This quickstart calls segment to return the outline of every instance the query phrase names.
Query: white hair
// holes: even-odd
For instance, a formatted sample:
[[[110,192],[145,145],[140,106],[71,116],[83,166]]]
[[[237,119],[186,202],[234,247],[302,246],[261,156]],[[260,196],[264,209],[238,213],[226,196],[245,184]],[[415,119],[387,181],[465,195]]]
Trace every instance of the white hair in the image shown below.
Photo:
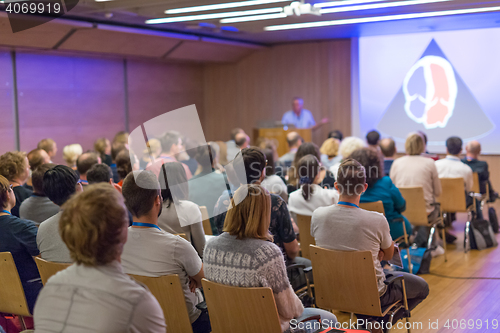
[[[79,144],[72,144],[65,146],[63,149],[63,157],[65,161],[69,164],[74,164],[78,158],[83,153],[83,149],[81,145]]]
[[[348,157],[356,150],[365,147],[365,143],[362,139],[355,137],[350,136],[342,140],[339,147],[339,152],[343,158],[347,158]]]

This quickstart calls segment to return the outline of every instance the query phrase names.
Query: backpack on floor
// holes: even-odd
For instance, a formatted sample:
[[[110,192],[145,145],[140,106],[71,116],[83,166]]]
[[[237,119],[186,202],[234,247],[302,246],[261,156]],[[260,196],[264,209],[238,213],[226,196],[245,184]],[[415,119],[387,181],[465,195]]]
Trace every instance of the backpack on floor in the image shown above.
[[[491,207],[488,209],[489,221],[492,229],[495,234],[499,233],[499,227],[498,218],[496,212],[496,210],[492,207]]]
[[[483,219],[475,219],[471,221],[469,230],[470,248],[473,249],[482,250],[487,248],[496,247],[498,244],[495,236],[491,226],[489,222]]]
[[[412,274],[428,274],[430,269],[431,259],[432,259],[431,250],[433,249],[428,249],[424,247],[417,247],[419,248],[410,247],[409,249],[411,258],[412,270]],[[403,266],[404,266],[402,270],[409,273],[408,260],[407,253],[408,249],[400,249]]]

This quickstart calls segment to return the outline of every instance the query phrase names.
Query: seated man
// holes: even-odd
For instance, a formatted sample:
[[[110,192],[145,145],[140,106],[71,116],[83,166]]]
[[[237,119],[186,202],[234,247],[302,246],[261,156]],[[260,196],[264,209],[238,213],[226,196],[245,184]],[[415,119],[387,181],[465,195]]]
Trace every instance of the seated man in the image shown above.
[[[302,137],[296,132],[289,132],[287,135],[287,142],[289,147],[289,151],[285,154],[279,158],[278,162],[285,164],[287,162],[291,163],[294,160],[296,152],[297,152],[298,148],[302,145],[303,141]]]
[[[133,216],[133,224],[128,230],[128,239],[123,249],[121,259],[124,271],[129,274],[155,277],[175,274],[179,275],[184,294],[191,323],[194,333],[208,333],[212,331],[207,310],[199,310],[196,306],[202,299],[201,294],[196,289],[201,287],[201,280],[204,276],[202,262],[193,246],[181,237],[170,234],[158,228],[158,218],[162,209],[162,199],[160,193],[160,185],[154,173],[147,171],[129,173],[123,183],[122,192],[127,207]]]
[[[390,172],[390,170],[395,159],[395,156],[397,152],[396,150],[396,146],[394,140],[391,138],[385,138],[381,140],[380,139],[379,145],[382,153],[384,157],[384,172],[386,176],[389,176]]]
[[[381,304],[382,308],[404,298],[400,283],[396,283],[385,286],[384,281],[395,273],[383,270],[380,261],[385,260],[390,260],[394,253],[394,244],[391,238],[388,222],[382,214],[364,210],[359,208],[360,196],[367,188],[365,170],[361,164],[352,159],[347,159],[339,167],[338,177],[335,187],[340,192],[340,201],[335,205],[319,208],[313,212],[311,224],[311,233],[315,240],[317,246],[338,251],[371,251],[375,267]],[[409,310],[413,309],[428,296],[429,288],[425,280],[415,275],[403,272],[396,272],[404,276],[406,292]],[[394,322],[402,318],[402,314],[398,312],[394,318]]]
[[[92,152],[86,152],[78,157],[76,164],[77,166],[77,170],[79,174],[80,178],[80,183],[84,186],[88,186],[87,175],[88,170],[90,170],[93,165],[102,163],[101,162],[101,158],[97,155],[99,154]]]
[[[470,141],[466,146],[466,158],[462,159],[462,162],[469,166],[473,171],[478,173],[480,185],[480,194],[486,194],[486,184],[488,184],[490,201],[492,202],[495,201],[498,196],[498,193],[494,192],[489,178],[490,172],[489,174],[488,163],[484,161],[479,161],[478,158],[481,153],[481,144],[477,141]]]
[[[78,176],[69,166],[58,165],[45,172],[43,179],[43,189],[48,198],[54,203],[60,207],[76,192],[83,191],[81,183],[78,182]],[[60,212],[41,223],[37,235],[37,243],[42,259],[53,262],[68,263],[72,262],[68,248],[61,238],[59,231],[59,221],[63,212]]]

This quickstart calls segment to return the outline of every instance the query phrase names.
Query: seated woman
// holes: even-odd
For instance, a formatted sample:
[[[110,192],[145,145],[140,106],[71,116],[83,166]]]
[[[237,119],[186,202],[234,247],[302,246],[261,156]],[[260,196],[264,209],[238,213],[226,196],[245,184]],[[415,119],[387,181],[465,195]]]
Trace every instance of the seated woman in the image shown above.
[[[322,181],[325,175],[326,171],[315,156],[311,155],[306,155],[300,159],[297,165],[298,169],[300,189],[290,193],[290,195],[288,207],[290,212],[301,215],[312,216],[314,210],[320,207],[333,205],[338,202],[339,195],[337,191],[333,189],[325,189],[319,185]]]
[[[32,314],[35,301],[42,287],[42,285],[36,264],[32,257],[39,254],[36,241],[38,229],[32,221],[20,219],[10,213],[16,203],[16,199],[12,187],[4,176],[0,176],[0,205],[1,209],[0,216],[0,252],[11,252],[26,296],[28,306]]]
[[[127,240],[128,228],[128,216],[122,195],[112,185],[101,183],[87,186],[86,191],[74,196],[66,202],[59,224],[59,232],[68,249],[75,264],[51,277],[41,291],[35,306],[34,318],[37,332],[126,332],[166,332],[164,316],[158,301],[147,289],[133,280],[122,271],[121,258],[123,247]]]
[[[270,194],[259,185],[242,185],[235,193],[231,203],[232,207],[227,213],[222,234],[212,239],[207,243],[204,255],[205,276],[208,280],[225,285],[241,287],[270,287],[273,292],[281,324],[282,331],[286,331],[290,325],[290,320],[295,318],[299,321],[319,314],[323,323],[327,322],[334,327],[337,318],[331,313],[320,309],[308,308],[304,309],[299,299],[293,291],[288,280],[282,251],[272,242],[273,237],[269,233],[271,202]],[[243,270],[241,257],[249,263]],[[235,202],[240,202],[236,206]]]
[[[24,152],[12,151],[14,152],[8,152],[0,156],[0,174],[6,178],[12,186],[16,201],[11,210],[12,215],[19,217],[19,210],[21,203],[32,195],[32,190],[27,189],[24,185],[30,176],[30,168],[28,158]]]
[[[412,235],[412,227],[409,221],[401,214],[406,208],[406,203],[398,188],[392,182],[389,176],[384,176],[383,163],[380,159],[379,155],[374,150],[367,148],[362,148],[353,152],[349,157],[359,162],[366,169],[366,182],[368,186],[367,190],[361,195],[360,202],[362,203],[379,201],[383,202],[386,218],[389,223],[391,237],[394,240],[404,235],[403,227],[401,222],[394,222],[398,219],[404,220],[406,230],[408,235]]]
[[[186,234],[187,240],[191,243],[198,253],[202,258],[205,245],[205,235],[202,223],[202,215],[199,206],[192,202],[187,200],[189,196],[189,192],[187,176],[183,166],[180,162],[171,162],[162,165],[162,171],[159,176],[159,182],[161,185],[161,193],[163,200],[163,205],[161,214],[158,218],[158,224],[161,229],[173,234],[178,234],[182,233]],[[163,176],[168,174],[168,177]]]
[[[321,164],[328,169],[337,163],[341,161],[342,157],[339,153],[339,149],[340,141],[334,138],[329,138],[324,141],[320,148],[321,158]]]
[[[266,158],[267,162],[265,173],[265,178],[262,180],[261,185],[263,187],[271,193],[278,195],[286,202],[288,202],[288,194],[287,187],[285,183],[282,178],[275,174],[275,167],[274,152],[270,149],[263,149],[263,152]]]

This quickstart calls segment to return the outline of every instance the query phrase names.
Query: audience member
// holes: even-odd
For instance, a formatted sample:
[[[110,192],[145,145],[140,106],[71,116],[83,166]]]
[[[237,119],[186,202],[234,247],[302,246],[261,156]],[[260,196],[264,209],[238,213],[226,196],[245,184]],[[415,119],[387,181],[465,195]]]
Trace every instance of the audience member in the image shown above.
[[[295,318],[299,321],[317,315],[321,316],[321,323],[328,322],[333,328],[336,322],[336,318],[332,313],[319,309],[308,308],[304,309],[301,302],[292,289],[288,279],[282,253],[279,247],[272,243],[273,237],[269,232],[271,223],[272,205],[270,195],[265,189],[256,184],[242,185],[235,193],[231,203],[231,208],[227,213],[224,225],[223,234],[208,241],[204,255],[205,270],[207,279],[221,284],[238,287],[270,287],[273,292],[283,333],[289,328],[291,319]]]
[[[0,206],[2,210],[0,213],[0,252],[10,252],[14,260],[25,294],[29,310],[32,313],[36,298],[42,286],[37,267],[33,258],[39,254],[36,242],[37,228],[33,222],[13,216],[10,212],[16,203],[16,198],[12,189],[12,186],[6,178],[0,175]]]
[[[120,131],[116,133],[113,139],[112,144],[123,144],[127,150],[128,149],[129,149],[128,145],[129,137],[129,133],[125,131]]]
[[[417,133],[418,133],[423,137],[425,146],[424,153],[421,154],[422,156],[430,158],[434,160],[435,161],[439,160],[439,155],[429,153],[427,149],[428,139],[426,134],[422,131],[417,131]]]
[[[231,131],[230,136],[231,140],[230,140],[226,142],[227,150],[227,162],[229,162],[233,160],[240,150],[238,147],[236,143],[236,136],[240,133],[246,133],[240,128],[235,128]]]
[[[342,158],[348,158],[350,154],[356,150],[364,147],[365,145],[364,141],[362,139],[355,137],[346,137],[340,144],[339,149],[339,153]],[[340,165],[340,161],[335,164],[329,169],[332,174],[333,174],[335,178],[337,177],[338,169]]]
[[[287,142],[289,149],[287,153],[280,157],[278,161],[283,163],[288,162],[292,162],[298,149],[303,143],[304,141],[300,135],[296,132],[289,132],[287,135]]]
[[[146,169],[152,171],[155,175],[159,175],[161,170],[161,164],[165,163],[178,161],[176,156],[183,151],[182,141],[181,137],[179,133],[174,131],[169,131],[163,135],[160,139],[161,144],[163,151],[157,160],[153,163],[149,163]],[[186,172],[189,181],[192,177],[191,172],[186,164],[182,164]]]
[[[240,150],[246,148],[250,146],[250,140],[249,136],[245,133],[243,132],[239,132],[235,137],[235,141],[236,145]]]
[[[226,190],[218,200],[214,210],[214,221],[217,228],[217,234],[222,233],[225,217],[230,204],[230,200],[235,190],[244,184],[260,184],[265,177],[265,172],[266,162],[264,154],[257,147],[251,147],[243,150],[235,159],[232,168],[239,169],[242,163],[246,174],[246,179],[239,179],[237,173],[233,178],[229,177],[232,173],[228,169],[228,176],[232,184],[231,192]],[[271,194],[271,206],[272,204],[270,231],[274,238],[274,243],[281,248],[287,262],[292,262],[299,252],[299,248],[287,206],[283,199],[279,195]]]
[[[45,138],[47,139],[43,139],[38,143],[37,147],[38,149],[42,149],[49,155],[50,159],[49,163],[52,163],[52,159],[54,158],[57,153],[57,146],[55,141],[49,138]]]
[[[15,152],[8,152],[0,156],[0,175],[4,176],[10,183],[16,199],[16,202],[11,211],[12,215],[19,217],[19,210],[21,203],[32,195],[32,191],[23,186],[27,180],[30,174],[30,169],[28,159],[24,152],[13,151]]]
[[[60,219],[60,224],[54,232],[60,234],[75,264],[51,277],[44,287],[38,298],[35,308],[34,317],[37,332],[112,332],[165,333],[166,329],[163,312],[157,300],[144,286],[136,282],[124,273],[120,263],[123,248],[127,240],[127,213],[122,196],[109,184],[96,184],[88,187],[88,190],[70,199],[66,204]]]
[[[465,192],[471,192],[473,187],[473,172],[470,166],[469,166],[461,162],[460,156],[462,149],[462,140],[458,137],[451,137],[446,140],[447,154],[446,158],[436,161],[435,163],[438,173],[439,178],[463,178],[465,183]]]
[[[162,230],[158,225],[158,217],[161,213],[163,205],[160,192],[160,185],[156,176],[151,171],[144,171],[129,174],[125,179],[122,191],[126,205],[133,216],[133,224],[128,230],[128,239],[123,248],[122,262],[125,273],[131,274],[155,277],[175,274],[179,275],[194,333],[207,333],[211,331],[210,321],[206,310],[201,311],[196,306],[202,299],[196,289],[201,287],[201,280],[204,276],[202,261],[191,244],[179,236],[175,236]]]
[[[96,140],[94,144],[94,149],[100,156],[102,163],[103,163],[109,166],[112,164],[111,151],[111,145],[110,141],[106,138],[103,137]]]
[[[43,189],[50,200],[60,207],[75,193],[83,191],[82,185],[78,181],[78,176],[71,168],[62,165],[58,165],[45,172],[43,179]],[[61,210],[60,212],[41,223],[39,229],[37,237],[37,244],[42,258],[48,261],[66,263],[71,263],[70,252],[61,238],[59,231],[60,227],[59,223],[62,215],[65,210]]]
[[[83,153],[83,149],[81,145],[79,144],[72,144],[65,146],[63,149],[63,158],[68,166],[74,170],[76,171],[77,167],[76,168],[76,163],[79,156]]]
[[[282,178],[275,174],[274,152],[270,149],[264,149],[262,150],[267,160],[265,172],[265,178],[261,181],[261,186],[273,194],[279,195],[285,202],[288,202],[288,194],[287,187],[285,183]]]
[[[415,275],[403,272],[384,271],[380,262],[384,260],[390,260],[394,253],[394,244],[391,238],[388,222],[382,214],[375,212],[359,209],[360,196],[367,188],[365,168],[359,163],[352,159],[345,159],[339,168],[337,181],[335,185],[340,194],[340,200],[337,205],[318,208],[313,214],[311,224],[311,233],[315,240],[317,246],[338,251],[371,251],[375,267],[380,298],[380,304],[383,308],[398,301],[402,301],[405,294],[408,301],[408,307],[411,311],[428,296],[429,290],[428,286],[424,279]],[[394,275],[403,275],[405,283],[406,294],[397,282],[386,286],[383,281]],[[402,313],[397,311],[393,323],[402,318]]]
[[[325,168],[330,169],[332,166],[341,161],[342,157],[339,153],[339,149],[340,141],[337,139],[332,138],[328,138],[328,139],[324,141],[320,149],[321,157],[321,163]]]
[[[86,152],[78,157],[77,162],[77,170],[79,174],[80,182],[83,186],[87,186],[88,184],[87,177],[87,173],[88,171],[93,165],[102,163],[101,162],[101,160],[97,153],[91,152]]]
[[[393,139],[391,138],[385,138],[381,140],[380,139],[379,145],[384,158],[383,163],[385,175],[387,176],[390,174],[390,170],[395,159],[395,156],[397,152],[395,143]]]
[[[328,138],[333,138],[339,140],[339,142],[342,142],[343,138],[343,133],[339,130],[333,130],[328,134]]]
[[[98,164],[94,164],[87,172],[87,178],[88,184],[104,183],[108,183],[112,184],[113,182],[113,176],[111,168],[106,164],[102,163]]]
[[[53,168],[56,165],[47,163],[36,168],[32,175],[32,180],[34,191],[30,197],[23,201],[20,207],[20,217],[23,219],[30,220],[38,224],[57,214],[59,212],[60,208],[47,197],[43,189],[43,179],[45,172]]]
[[[194,176],[197,172],[199,165],[195,158],[196,157],[197,149],[199,145],[198,143],[186,137],[182,138],[182,150],[180,154],[178,154],[178,161],[188,166],[191,173]],[[221,167],[219,163],[219,148],[218,144],[214,142],[209,143],[216,151],[216,157],[215,157],[217,168]]]
[[[40,166],[43,164],[48,163],[50,162],[50,158],[46,151],[42,149],[34,149],[27,154],[28,161],[30,168],[30,176],[26,182],[23,186],[28,189],[28,190],[33,191],[32,179],[31,174],[33,172]]]
[[[143,152],[143,156],[140,162],[140,168],[143,169],[147,166],[147,164],[158,158],[161,154],[162,153],[162,149],[161,144],[159,140],[154,138],[149,140],[146,142],[147,147]]]
[[[299,179],[300,188],[290,194],[288,206],[290,212],[301,215],[312,216],[314,210],[320,207],[333,205],[338,201],[339,195],[335,189],[325,189],[318,185],[321,183],[326,173],[326,171],[321,165],[317,158],[313,155],[306,155],[300,159],[297,166]]]
[[[418,133],[410,133],[407,138],[405,144],[405,148],[407,155],[399,158],[394,161],[390,171],[390,177],[395,186],[399,188],[403,187],[422,186],[424,193],[424,198],[426,202],[426,211],[428,216],[429,222],[433,222],[439,217],[440,211],[439,206],[435,204],[435,199],[440,196],[442,191],[437,169],[433,160],[429,158],[421,156],[425,148],[424,138]],[[414,241],[420,247],[426,246],[430,228],[426,227],[419,227],[414,229],[419,231]]]
[[[214,166],[215,172],[223,173],[224,169],[223,167],[220,163],[220,147],[218,143],[213,141],[209,141],[211,142],[208,142],[208,145],[214,149],[212,149],[213,155],[212,157],[214,161]],[[196,162],[197,170],[198,170],[197,174],[201,173],[202,168],[201,167],[198,163],[195,158],[197,154],[191,154],[193,155],[192,160]]]
[[[380,147],[379,149],[380,134],[378,131],[375,130],[369,131],[366,136],[366,140],[368,147],[368,148],[372,149],[376,151],[379,151]]]
[[[360,202],[364,203],[371,202],[382,201],[384,208],[386,218],[389,223],[390,231],[392,239],[396,239],[404,235],[404,230],[400,220],[404,220],[406,231],[408,235],[412,235],[412,227],[409,221],[401,214],[406,208],[406,202],[399,190],[392,182],[391,178],[384,175],[384,171],[378,153],[371,149],[367,148],[363,148],[355,151],[349,156],[361,164],[364,168],[366,173],[366,182],[368,186],[366,190],[361,196]]]
[[[478,173],[481,194],[486,194],[486,185],[488,185],[490,201],[492,202],[495,201],[499,194],[494,191],[489,178],[490,172],[489,174],[488,163],[485,161],[479,161],[478,159],[481,153],[481,144],[477,141],[474,140],[469,142],[466,146],[466,157],[461,161],[468,165],[473,171]]]
[[[298,163],[303,156],[312,155],[318,159],[319,162],[320,156],[319,149],[317,145],[313,143],[303,143],[299,148],[295,156],[292,166],[288,171],[288,181],[287,183],[288,193],[291,193],[299,188],[300,186],[299,182],[300,178],[298,174]],[[323,188],[333,189],[335,180],[334,175],[329,171],[327,169],[325,174],[320,185]]]
[[[117,155],[115,161],[117,168],[117,172],[120,178],[120,180],[118,183],[119,186],[122,186],[124,178],[131,172],[135,170],[139,170],[139,166],[138,163],[129,150],[124,149]],[[133,164],[131,158],[135,160]]]
[[[117,168],[116,159],[119,153],[124,150],[128,150],[126,145],[120,142],[114,142],[112,145],[111,151],[112,163],[110,166],[113,176],[113,180],[116,184],[120,181],[120,177],[118,173]]]
[[[205,244],[205,235],[202,223],[202,215],[199,206],[188,200],[189,196],[189,188],[186,173],[180,161],[163,164],[161,173],[158,180],[159,180],[163,202],[163,207],[161,214],[158,218],[158,224],[160,228],[172,234],[179,234],[184,233],[187,239],[197,251],[199,256],[202,257]]]

